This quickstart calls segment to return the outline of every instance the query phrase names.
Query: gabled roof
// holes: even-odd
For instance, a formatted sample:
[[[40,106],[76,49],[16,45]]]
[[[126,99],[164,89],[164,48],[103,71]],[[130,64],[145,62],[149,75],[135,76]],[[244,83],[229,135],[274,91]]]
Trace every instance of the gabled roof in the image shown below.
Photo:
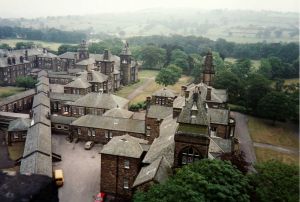
[[[158,158],[149,165],[142,168],[136,178],[132,187],[135,187],[151,181],[157,182],[158,183],[162,183],[168,179],[168,178],[172,173],[171,165],[169,163],[165,158],[166,157],[162,156]]]
[[[34,124],[41,123],[45,125],[50,126],[51,123],[49,118],[48,117],[50,114],[50,109],[47,107],[43,105],[38,105],[38,106],[32,109],[32,123]]]
[[[210,119],[210,123],[221,124],[227,125],[229,122],[229,110],[223,109],[212,108],[208,108],[208,114]]]
[[[75,52],[66,52],[58,56],[60,58],[71,59],[75,59],[75,54],[78,54]]]
[[[178,96],[175,100],[174,98],[173,104],[173,108],[177,108],[182,109],[183,107],[184,105],[185,107],[185,97],[181,96]]]
[[[45,84],[42,83],[36,86],[37,92],[38,93],[42,92],[46,94],[48,94],[50,90],[49,86]]]
[[[47,51],[48,52],[42,52],[42,53],[38,55],[38,57],[47,58],[58,58],[58,56],[52,53]]]
[[[36,174],[49,176],[51,179],[52,175],[52,157],[38,152],[35,152],[26,158],[21,160],[20,173],[23,174]]]
[[[178,124],[175,119],[173,119],[172,115],[171,115],[166,118],[163,121],[160,126],[160,132],[159,137],[154,139],[153,143],[151,145],[149,150],[143,160],[143,164],[144,163],[150,164],[158,158],[162,156],[165,156],[166,160],[168,161],[170,165],[173,165],[174,159],[174,153],[175,143],[174,138],[176,130],[178,126]]]
[[[95,64],[96,62],[94,58],[90,58],[86,59],[76,63],[76,65],[80,65],[87,66],[85,65]]]
[[[230,139],[225,139],[218,137],[210,137],[209,151],[208,149],[208,151],[210,155],[210,158],[214,158],[219,155],[223,153],[233,152],[232,151],[232,140]]]
[[[51,115],[51,123],[65,124],[68,125],[70,124],[77,119],[76,117],[72,117],[57,115]]]
[[[37,78],[38,82],[36,85],[37,86],[41,84],[48,85],[49,87],[49,79],[46,77],[42,76],[38,78],[38,80]]]
[[[172,107],[168,107],[159,105],[151,105],[147,111],[147,115],[146,116],[150,118],[164,119],[166,117],[172,114],[173,113],[173,109]]]
[[[146,144],[149,142],[148,141],[130,136],[131,135],[124,135],[120,136],[116,136],[111,139],[107,144],[103,146],[103,149],[101,150],[101,154],[106,154],[111,155],[128,157],[135,158],[140,158],[144,150],[143,149],[141,145],[142,144]]]
[[[69,94],[61,93],[51,92],[49,97],[50,97],[51,100],[69,101],[72,101],[73,102],[77,100],[82,97],[83,97],[83,95],[73,94]]]
[[[10,132],[15,131],[27,131],[28,127],[29,128],[31,120],[26,118],[20,118],[16,119],[10,122],[8,127],[8,131]]]
[[[71,123],[71,125],[81,127],[97,128],[102,129],[115,131],[130,132],[134,133],[145,134],[145,121],[141,120],[130,119],[124,118],[118,118],[103,116],[90,115],[86,115],[80,117]]]
[[[102,93],[89,93],[80,98],[71,104],[71,105],[78,106],[89,107],[93,108],[112,109],[117,107],[122,108],[126,107],[129,101],[129,100],[126,99],[112,94]]]
[[[84,89],[89,87],[92,85],[87,81],[85,80],[87,79],[80,78],[76,78],[75,80],[65,85],[65,87],[76,88],[82,88]]]
[[[156,96],[165,97],[172,98],[176,97],[176,92],[170,89],[164,88],[161,89],[153,93],[152,96]]]
[[[43,93],[39,93],[34,96],[32,108],[34,108],[39,105],[43,105],[49,108],[50,108],[50,101],[49,97],[48,97]]]
[[[119,118],[131,118],[133,116],[134,112],[129,111],[125,109],[118,108],[115,108],[111,109],[105,112],[103,115],[104,116]]]
[[[227,90],[223,89],[216,89],[203,83],[195,84],[194,83],[188,86],[187,87],[187,91],[193,92],[194,91],[196,87],[200,90],[202,99],[206,101],[206,102],[210,102],[223,103],[227,102],[228,97],[227,92]],[[206,100],[207,90],[209,88],[211,88],[211,100]],[[190,95],[191,97],[191,94]]]
[[[89,82],[93,82],[100,83],[104,82],[108,80],[108,76],[104,74],[103,74],[100,72],[92,70],[93,71],[88,72],[86,71],[85,71],[79,74],[81,75],[78,77],[86,80]],[[92,79],[93,80],[88,80],[88,75],[90,72]]]

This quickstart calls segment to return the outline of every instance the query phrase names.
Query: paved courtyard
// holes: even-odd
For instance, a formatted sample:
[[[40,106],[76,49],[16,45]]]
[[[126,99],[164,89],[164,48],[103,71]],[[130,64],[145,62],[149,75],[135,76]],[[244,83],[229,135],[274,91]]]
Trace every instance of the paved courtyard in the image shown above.
[[[53,163],[53,169],[62,169],[64,174],[64,184],[59,190],[59,202],[89,202],[94,200],[93,197],[95,195],[99,192],[100,188],[100,156],[99,152],[102,146],[103,145],[96,145],[90,150],[84,150],[84,142],[72,143],[66,140],[66,136],[60,135],[52,135],[52,152],[62,155],[62,161]]]

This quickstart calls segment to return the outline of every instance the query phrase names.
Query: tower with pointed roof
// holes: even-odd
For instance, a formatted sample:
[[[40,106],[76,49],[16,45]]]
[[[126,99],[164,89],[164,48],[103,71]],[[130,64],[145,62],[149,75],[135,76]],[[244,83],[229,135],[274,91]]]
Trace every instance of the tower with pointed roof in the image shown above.
[[[129,51],[129,46],[127,42],[126,42],[122,51],[120,55],[120,65],[121,77],[121,81],[122,85],[129,85],[127,84],[131,83],[131,63],[132,57],[130,49]]]
[[[213,79],[215,74],[213,62],[213,58],[211,50],[209,50],[206,55],[205,60],[203,66],[203,71],[202,73],[203,77],[202,79],[203,83],[204,83],[209,86],[213,86]]]
[[[79,47],[78,50],[79,57],[79,61],[84,60],[89,58],[89,55],[88,48],[87,44],[85,40],[81,40],[83,41],[81,42]]]
[[[175,134],[174,141],[175,139],[174,163],[174,167],[180,167],[198,160],[208,157],[208,152],[210,140],[209,137],[209,124],[206,107],[201,97],[199,89],[196,88],[194,91],[192,96],[188,99],[179,116],[177,121],[179,125]]]

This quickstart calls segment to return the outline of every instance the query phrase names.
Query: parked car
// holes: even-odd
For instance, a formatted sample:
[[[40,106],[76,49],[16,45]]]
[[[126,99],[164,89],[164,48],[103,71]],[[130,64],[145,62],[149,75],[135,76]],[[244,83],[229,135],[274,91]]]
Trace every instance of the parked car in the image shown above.
[[[57,186],[62,186],[64,182],[63,171],[60,169],[58,169],[54,171],[54,179]]]
[[[94,142],[92,141],[87,141],[85,144],[85,148],[86,150],[90,150],[94,145]]]
[[[103,192],[101,192],[97,194],[95,198],[94,202],[104,202],[106,194]]]

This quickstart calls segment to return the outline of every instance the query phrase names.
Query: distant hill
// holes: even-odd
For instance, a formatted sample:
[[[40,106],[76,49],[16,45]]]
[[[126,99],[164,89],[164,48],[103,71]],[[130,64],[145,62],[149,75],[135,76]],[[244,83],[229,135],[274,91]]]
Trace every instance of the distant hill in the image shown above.
[[[299,22],[298,13],[287,13],[268,11],[215,10],[196,10],[179,9],[175,10],[155,9],[141,11],[115,14],[106,14],[79,16],[64,16],[28,19],[21,18],[19,19],[6,19],[0,18],[0,26],[14,26],[27,27],[39,29],[54,28],[67,31],[82,30],[87,31],[92,37],[97,38],[99,33],[103,33],[123,38],[127,37],[136,36],[163,35],[172,35],[177,34],[186,36],[188,35],[203,36],[212,39],[223,38],[228,41],[232,41],[242,43],[266,41],[267,42],[285,42],[298,41],[299,37]]]

